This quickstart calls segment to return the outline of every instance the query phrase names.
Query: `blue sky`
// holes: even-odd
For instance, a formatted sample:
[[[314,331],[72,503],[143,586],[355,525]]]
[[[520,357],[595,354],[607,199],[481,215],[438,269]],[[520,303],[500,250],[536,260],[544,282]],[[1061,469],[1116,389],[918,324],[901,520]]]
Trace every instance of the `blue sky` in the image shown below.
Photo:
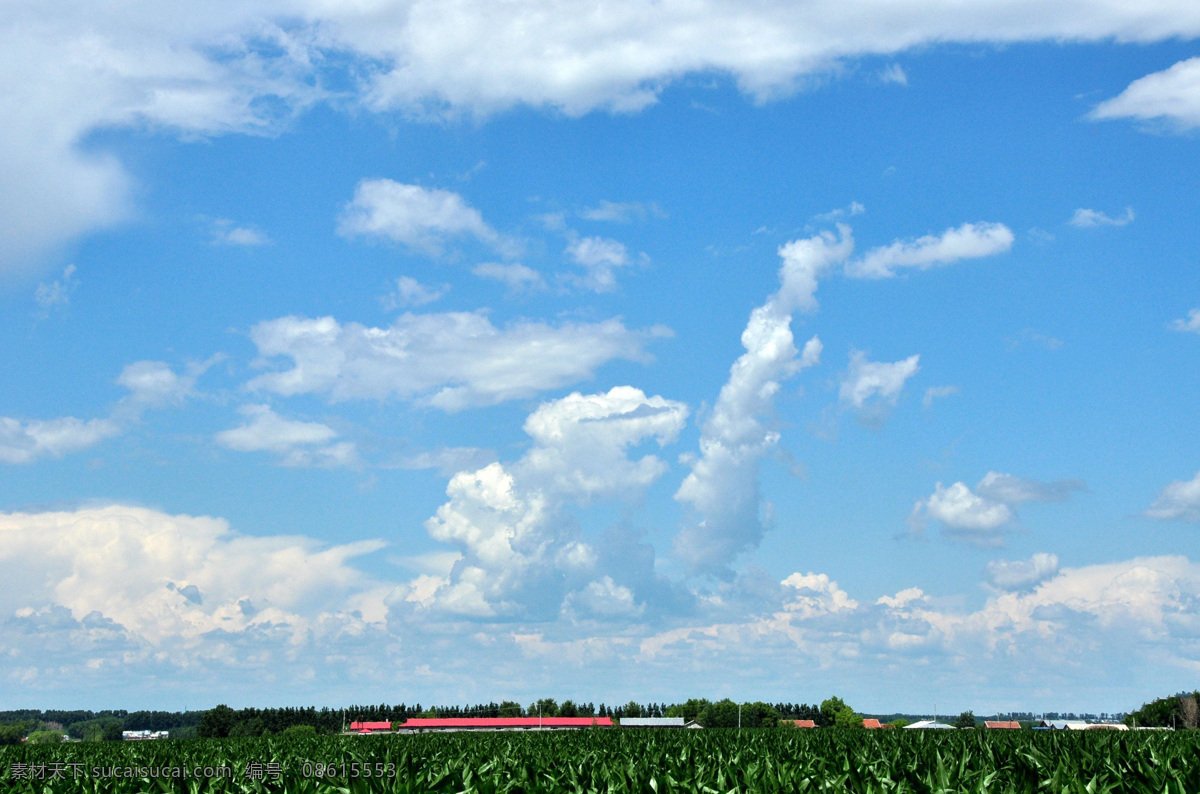
[[[1,699],[12,706],[150,707],[559,697],[614,702],[710,696],[814,702],[836,693],[862,710],[1121,710],[1195,684],[1200,667],[1200,434],[1198,421],[1200,18],[1192,5],[1165,1],[1120,10],[1085,2],[1021,5],[708,3],[461,4],[264,2],[201,10],[129,1],[97,14],[20,2],[0,13],[6,130],[0,134],[0,433]]]

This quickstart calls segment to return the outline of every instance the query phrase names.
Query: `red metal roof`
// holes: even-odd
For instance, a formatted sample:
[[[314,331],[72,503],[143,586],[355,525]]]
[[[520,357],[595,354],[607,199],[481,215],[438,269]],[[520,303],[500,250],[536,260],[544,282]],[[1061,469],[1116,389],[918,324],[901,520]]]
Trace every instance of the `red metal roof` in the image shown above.
[[[786,720],[783,722],[790,722],[798,728],[815,728],[816,726],[815,721],[810,719],[803,719],[801,720]]]
[[[596,726],[603,727],[612,727],[612,720],[608,717],[546,717],[540,718],[536,717],[494,718],[410,718],[399,727],[408,728],[498,728],[521,727],[584,727]]]
[[[350,727],[351,731],[390,731],[392,722],[351,722]]]
[[[1020,729],[1021,727],[1020,723],[1016,721],[985,721],[985,727],[988,729]]]
[[[883,727],[878,719],[874,718],[864,718],[862,722],[863,724],[863,728],[870,729],[879,729]]]

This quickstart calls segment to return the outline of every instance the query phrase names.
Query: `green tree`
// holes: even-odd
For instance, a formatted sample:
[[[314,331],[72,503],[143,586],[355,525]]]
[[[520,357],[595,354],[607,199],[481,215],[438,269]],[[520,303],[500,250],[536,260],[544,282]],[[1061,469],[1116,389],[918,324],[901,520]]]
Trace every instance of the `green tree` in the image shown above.
[[[688,700],[682,704],[676,704],[669,707],[665,712],[665,716],[676,717],[682,717],[686,722],[697,721],[703,710],[712,704],[706,699],[700,699],[694,698]]]
[[[315,727],[311,725],[298,724],[287,727],[281,734],[285,737],[315,736],[317,732]]]
[[[627,718],[638,718],[644,716],[642,707],[636,701],[629,701],[623,708],[623,716]]]
[[[577,705],[570,699],[564,701],[558,708],[558,716],[563,717],[575,717],[579,716]]]
[[[221,704],[205,712],[197,728],[197,735],[204,738],[225,738],[230,736],[238,722],[237,713],[227,705]]]
[[[122,741],[123,739],[121,723],[114,721],[105,724],[102,730],[101,739],[106,742],[115,741]]]
[[[780,718],[776,709],[769,704],[760,702],[744,704],[742,711],[742,727],[757,728],[777,728],[780,724]]]
[[[11,724],[0,725],[0,746],[5,745],[13,745],[20,744],[27,732],[27,728],[25,723],[13,723]]]
[[[522,707],[519,703],[511,701],[504,701],[499,704],[498,710],[501,717],[520,717],[524,715],[524,711]]]
[[[862,729],[862,717],[847,706],[834,714],[834,727],[845,729]]]
[[[701,713],[698,720],[705,728],[738,727],[738,705],[731,700],[727,698],[708,705]]]
[[[976,722],[974,713],[968,710],[961,713],[956,720],[954,726],[955,728],[962,729],[975,728]]]
[[[29,734],[27,742],[31,744],[55,744],[60,743],[65,739],[61,731],[45,730],[43,731],[36,731]]]
[[[529,710],[529,716],[553,717],[558,716],[558,707],[556,701],[551,698],[539,699]]]

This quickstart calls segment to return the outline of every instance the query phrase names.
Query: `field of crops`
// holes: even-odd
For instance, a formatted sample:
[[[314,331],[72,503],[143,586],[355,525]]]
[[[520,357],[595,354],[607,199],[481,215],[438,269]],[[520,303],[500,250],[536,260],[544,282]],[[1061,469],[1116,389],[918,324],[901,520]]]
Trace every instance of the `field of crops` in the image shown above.
[[[1194,794],[1200,791],[1200,734],[1086,733],[757,730],[659,731],[618,729],[536,734],[501,733],[355,737],[283,737],[0,747],[0,789],[9,792],[343,792],[764,792],[1048,792],[1061,793],[1140,792]]]

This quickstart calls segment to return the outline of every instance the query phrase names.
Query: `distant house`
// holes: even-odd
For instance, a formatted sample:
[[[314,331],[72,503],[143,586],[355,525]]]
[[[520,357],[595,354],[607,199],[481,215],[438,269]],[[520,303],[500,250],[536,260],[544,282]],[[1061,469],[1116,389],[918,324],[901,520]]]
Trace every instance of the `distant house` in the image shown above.
[[[866,729],[880,729],[884,727],[877,718],[864,718],[862,721],[862,727]]]
[[[351,722],[350,729],[353,732],[362,733],[366,734],[380,732],[391,732],[392,722]]]
[[[396,728],[399,732],[445,732],[478,730],[483,731],[561,730],[580,729],[595,727],[613,727],[612,719],[608,717],[533,717],[465,718],[412,718]]]
[[[815,720],[809,719],[801,719],[799,720],[782,720],[781,722],[785,724],[789,723],[798,728],[816,728]]]
[[[1039,727],[1055,730],[1087,730],[1090,724],[1085,721],[1081,720],[1043,720],[1039,722]]]
[[[627,727],[666,728],[681,728],[685,727],[685,721],[683,717],[645,717],[639,718],[628,717],[620,719],[620,727]]]
[[[165,739],[169,738],[169,731],[159,731],[141,730],[139,731],[122,731],[122,739],[127,741],[148,740]]]
[[[934,729],[941,730],[948,729],[953,730],[954,726],[932,720],[920,720],[903,727],[910,730],[915,729],[919,730],[924,729]]]
[[[1119,723],[1092,723],[1087,726],[1086,730],[1102,730],[1125,731],[1129,731],[1129,726]]]
[[[986,729],[1020,729],[1022,725],[1017,721],[993,721],[989,720],[984,722]]]

